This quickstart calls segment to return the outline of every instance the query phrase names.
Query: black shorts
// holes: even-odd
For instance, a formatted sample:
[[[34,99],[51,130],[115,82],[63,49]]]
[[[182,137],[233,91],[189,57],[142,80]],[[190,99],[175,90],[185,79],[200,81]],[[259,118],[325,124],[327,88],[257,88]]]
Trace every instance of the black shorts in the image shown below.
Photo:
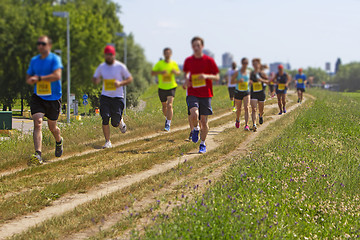
[[[158,94],[161,102],[165,102],[167,101],[167,97],[170,96],[175,97],[176,88],[171,89],[167,90],[164,90],[159,88],[158,90]]]
[[[297,88],[297,91],[305,92],[305,88]]]
[[[256,92],[251,92],[251,99],[253,99],[257,100],[261,102],[264,102],[266,97],[265,95],[265,91],[263,90],[264,91]]]
[[[236,87],[228,87],[228,90],[230,99],[233,99],[235,95],[235,93]]]
[[[275,85],[269,85],[269,89],[271,93],[274,92],[275,88]]]
[[[33,115],[37,113],[44,113],[45,117],[46,117],[50,120],[54,121],[58,120],[61,108],[61,99],[51,101],[45,100],[41,98],[35,94],[33,94],[31,98],[30,109],[31,107],[31,114]]]
[[[211,105],[211,97],[205,98],[193,96],[188,96],[187,95],[186,100],[188,107],[188,113],[190,116],[190,109],[194,107],[198,108],[199,110],[199,116],[202,115],[212,115],[213,113]]]
[[[242,99],[250,94],[249,91],[240,91],[236,90],[235,93],[235,99],[238,100],[244,100]]]
[[[100,114],[102,118],[102,124],[105,125],[109,125],[109,120],[111,117],[111,125],[114,127],[118,127],[120,123],[122,116],[125,104],[124,103],[124,99],[119,97],[114,97],[114,98],[101,95],[100,98]]]

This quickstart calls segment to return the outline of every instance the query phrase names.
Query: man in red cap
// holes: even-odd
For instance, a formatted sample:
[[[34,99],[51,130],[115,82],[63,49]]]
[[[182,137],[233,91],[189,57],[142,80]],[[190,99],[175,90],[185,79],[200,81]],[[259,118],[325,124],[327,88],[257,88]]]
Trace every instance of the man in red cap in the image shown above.
[[[125,106],[124,99],[124,91],[123,86],[127,85],[133,81],[133,79],[130,73],[125,65],[119,61],[115,59],[116,52],[114,46],[109,45],[104,48],[105,62],[100,64],[96,70],[92,80],[95,84],[99,84],[102,79],[103,83],[103,87],[102,92],[100,98],[100,114],[102,118],[102,127],[104,135],[106,141],[103,148],[111,148],[112,146],[110,139],[110,132],[109,121],[111,117],[111,123],[113,127],[119,127],[122,133],[126,133],[126,125],[122,118],[122,114]]]
[[[298,102],[300,105],[303,99],[303,94],[305,91],[305,87],[307,80],[306,75],[302,73],[304,72],[303,71],[301,67],[298,71],[300,73],[296,74],[295,79],[297,83]]]
[[[281,113],[286,113],[286,97],[288,86],[289,78],[287,73],[285,73],[282,65],[279,65],[278,68],[278,72],[275,77],[276,80],[275,80],[277,84],[276,91],[278,101],[278,105],[280,110],[279,115],[283,114]]]

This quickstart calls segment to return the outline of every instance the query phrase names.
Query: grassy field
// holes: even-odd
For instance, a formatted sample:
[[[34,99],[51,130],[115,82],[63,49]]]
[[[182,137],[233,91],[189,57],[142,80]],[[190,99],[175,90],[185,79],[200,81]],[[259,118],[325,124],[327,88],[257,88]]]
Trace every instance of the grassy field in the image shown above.
[[[273,127],[273,133],[280,129],[280,133],[273,136],[272,140],[263,142],[261,138],[254,144],[250,156],[233,158],[235,162],[228,172],[224,174],[224,178],[193,201],[185,202],[168,215],[161,215],[145,233],[142,239],[270,239],[352,239],[360,237],[360,137],[360,94],[343,94],[321,91],[311,91],[317,98],[314,105],[301,113],[293,123],[286,127],[286,118],[279,120]],[[133,238],[138,238],[138,234],[134,233]]]

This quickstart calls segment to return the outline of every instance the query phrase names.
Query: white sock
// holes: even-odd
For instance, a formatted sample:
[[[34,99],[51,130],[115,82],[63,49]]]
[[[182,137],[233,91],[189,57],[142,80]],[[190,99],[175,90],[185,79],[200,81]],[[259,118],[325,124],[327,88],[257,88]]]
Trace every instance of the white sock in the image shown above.
[[[195,127],[194,126],[194,130],[200,131],[200,129],[199,125]]]
[[[122,118],[120,122],[120,123],[123,128],[125,124],[123,118]]]
[[[169,126],[171,124],[171,120],[166,120],[166,122]]]
[[[201,143],[199,144],[206,145],[205,142],[206,141],[201,141]]]

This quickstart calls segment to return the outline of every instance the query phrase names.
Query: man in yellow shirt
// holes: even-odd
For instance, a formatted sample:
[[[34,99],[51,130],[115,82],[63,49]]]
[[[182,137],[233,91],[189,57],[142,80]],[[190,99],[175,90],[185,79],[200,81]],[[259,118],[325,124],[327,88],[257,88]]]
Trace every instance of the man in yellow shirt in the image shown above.
[[[162,104],[162,109],[163,113],[166,118],[165,127],[164,131],[170,131],[170,127],[173,114],[173,100],[175,96],[175,93],[177,85],[175,75],[180,75],[180,71],[178,66],[175,61],[171,60],[172,52],[171,48],[164,48],[163,52],[165,60],[161,60],[152,68],[152,76],[158,76],[158,88],[159,86],[158,92],[160,100]]]

